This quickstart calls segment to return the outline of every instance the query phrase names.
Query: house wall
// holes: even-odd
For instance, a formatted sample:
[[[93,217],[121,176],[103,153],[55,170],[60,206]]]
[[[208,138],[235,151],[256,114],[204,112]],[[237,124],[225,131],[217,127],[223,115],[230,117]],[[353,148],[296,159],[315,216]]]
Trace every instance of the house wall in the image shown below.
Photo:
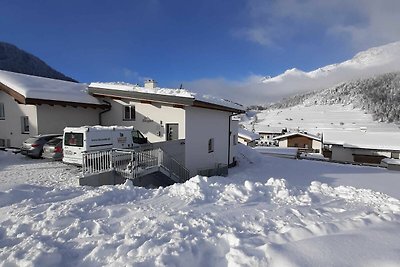
[[[178,140],[159,142],[153,144],[153,148],[160,148],[162,149],[181,164],[181,165],[185,166],[185,141],[184,139],[180,139]]]
[[[230,146],[231,144],[230,153],[230,160],[229,164],[233,164],[237,154],[238,135],[239,125],[239,120],[233,119],[231,119],[231,130],[230,128],[231,134],[231,141]]]
[[[52,106],[48,105],[38,105],[37,108],[38,134],[54,133],[58,133],[62,134],[65,127],[69,126],[70,127],[88,126],[99,125],[99,113],[103,110],[99,109],[87,108],[80,107],[62,106],[56,105]]]
[[[102,124],[106,126],[116,125],[125,126],[132,126],[143,133],[148,138],[149,142],[161,142],[166,140],[166,124],[171,123],[178,123],[178,139],[185,139],[185,109],[173,107],[169,105],[156,103],[152,104],[136,102],[136,101],[125,102],[118,100],[107,99],[112,105],[112,109],[102,115]],[[134,121],[124,121],[123,118],[124,105],[134,105],[135,107],[136,117]]]
[[[332,157],[331,159],[335,161],[348,162],[353,162],[353,157],[351,149],[347,149],[342,147],[344,146],[340,146],[332,145],[331,152],[332,150]]]
[[[381,159],[386,158],[391,158],[392,153],[388,151],[382,151],[366,149],[348,148],[333,145],[331,151],[332,149],[332,160],[344,162],[370,163],[375,164],[380,164]]]
[[[316,140],[312,140],[312,148],[316,150],[319,150],[319,153],[322,153],[322,142]]]
[[[10,96],[4,92],[0,90],[0,103],[4,104],[5,119],[0,121],[0,139],[10,140],[10,147],[20,147],[27,138],[38,134],[36,106],[30,105],[19,104]],[[22,133],[21,126],[21,116],[29,116],[29,133]]]
[[[230,113],[226,112],[195,107],[186,107],[186,140],[185,151],[186,159],[185,166],[189,169],[192,176],[197,174],[199,170],[215,168],[220,164],[227,165],[228,163],[228,146],[231,142],[229,135],[229,127]],[[208,143],[210,138],[214,138],[214,151],[210,153],[208,151]]]
[[[313,139],[308,138],[303,136],[291,136],[287,138],[288,142],[288,147],[292,147],[307,148],[312,148]]]
[[[260,136],[260,140],[256,141],[259,145],[263,145],[268,146],[278,145],[278,142],[272,139],[280,135],[282,135],[282,133],[276,133],[262,132],[258,132],[258,133]]]
[[[281,140],[283,139],[279,140],[279,147],[288,147],[288,140],[286,139]]]

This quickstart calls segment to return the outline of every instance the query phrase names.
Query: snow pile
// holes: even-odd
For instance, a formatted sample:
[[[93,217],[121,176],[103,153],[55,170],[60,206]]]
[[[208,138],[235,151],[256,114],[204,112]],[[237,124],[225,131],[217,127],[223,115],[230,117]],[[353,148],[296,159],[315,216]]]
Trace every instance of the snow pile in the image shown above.
[[[305,186],[292,186],[286,179],[268,178],[269,164],[279,165],[247,148],[242,148],[239,166],[231,177],[207,177],[197,176],[182,184],[176,184],[166,188],[148,189],[134,187],[128,181],[123,185],[94,188],[77,186],[68,181],[51,176],[58,172],[68,172],[61,163],[28,160],[16,155],[0,151],[0,175],[6,174],[9,180],[17,178],[20,167],[26,165],[36,170],[36,181],[15,183],[0,192],[0,261],[3,265],[32,266],[128,266],[188,266],[247,266],[356,266],[377,265],[396,266],[400,260],[400,230],[400,201],[385,194],[349,186],[334,187],[322,182],[312,182]],[[68,165],[70,180],[74,180],[76,168]],[[290,166],[298,179],[302,179],[302,174],[296,166]],[[49,178],[54,178],[53,183],[44,182]],[[20,171],[19,176],[27,175]]]
[[[191,98],[193,98],[193,93],[190,92],[184,89],[180,89],[160,88],[158,87],[154,88],[150,88],[140,87],[139,85],[120,82],[107,82],[109,83],[101,82],[94,82],[90,83],[89,87],[98,88],[127,91],[144,93],[155,94],[175,96]]]
[[[98,88],[116,90],[154,94],[191,98],[194,100],[196,100],[204,102],[223,106],[237,109],[245,111],[244,110],[243,106],[239,104],[226,99],[222,99],[208,95],[200,95],[196,93],[190,92],[185,89],[181,89],[161,88],[158,87],[154,88],[150,88],[140,87],[139,85],[120,82],[112,82],[108,83],[98,82],[92,82],[88,87],[94,88]]]

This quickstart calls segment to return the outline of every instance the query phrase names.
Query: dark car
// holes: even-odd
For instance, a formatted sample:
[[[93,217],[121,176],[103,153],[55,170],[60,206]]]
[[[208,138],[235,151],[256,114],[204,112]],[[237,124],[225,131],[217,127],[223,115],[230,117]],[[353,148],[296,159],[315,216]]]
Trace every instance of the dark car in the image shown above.
[[[40,158],[42,155],[43,151],[43,147],[45,143],[56,137],[62,137],[62,135],[60,134],[48,134],[44,135],[40,135],[28,138],[28,139],[24,141],[20,149],[21,149],[21,154],[34,158]]]
[[[46,143],[43,147],[43,152],[42,157],[45,158],[57,160],[62,160],[63,156],[63,150],[62,146],[63,138],[61,137],[55,137]]]

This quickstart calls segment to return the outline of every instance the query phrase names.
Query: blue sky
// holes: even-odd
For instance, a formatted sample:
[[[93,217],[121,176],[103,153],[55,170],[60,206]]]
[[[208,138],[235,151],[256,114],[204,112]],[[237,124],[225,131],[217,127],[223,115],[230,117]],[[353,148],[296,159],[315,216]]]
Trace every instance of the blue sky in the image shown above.
[[[226,90],[221,82],[244,82],[250,77],[267,75],[274,76],[294,67],[307,71],[329,64],[343,61],[350,58],[357,52],[373,46],[400,40],[400,1],[394,0],[373,1],[369,0],[333,0],[329,1],[311,0],[220,0],[189,1],[179,0],[164,1],[160,0],[80,1],[76,0],[64,1],[39,0],[35,1],[6,1],[1,2],[0,31],[0,40],[11,43],[37,56],[59,71],[82,82],[101,81],[120,81],[140,83],[146,78],[155,78],[162,87],[177,87],[182,83],[198,89],[199,81],[207,80],[211,88],[215,80],[216,90]]]

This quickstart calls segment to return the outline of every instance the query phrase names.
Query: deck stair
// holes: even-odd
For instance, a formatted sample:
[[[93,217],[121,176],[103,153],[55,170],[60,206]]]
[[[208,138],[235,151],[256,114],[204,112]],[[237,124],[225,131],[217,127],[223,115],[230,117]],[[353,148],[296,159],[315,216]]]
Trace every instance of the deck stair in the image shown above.
[[[134,180],[154,173],[159,172],[176,182],[184,182],[190,178],[190,173],[185,167],[163,150],[160,147],[155,149],[136,150],[122,149],[115,149],[87,152],[83,153],[82,176],[85,177],[108,172],[113,172],[123,178]]]

